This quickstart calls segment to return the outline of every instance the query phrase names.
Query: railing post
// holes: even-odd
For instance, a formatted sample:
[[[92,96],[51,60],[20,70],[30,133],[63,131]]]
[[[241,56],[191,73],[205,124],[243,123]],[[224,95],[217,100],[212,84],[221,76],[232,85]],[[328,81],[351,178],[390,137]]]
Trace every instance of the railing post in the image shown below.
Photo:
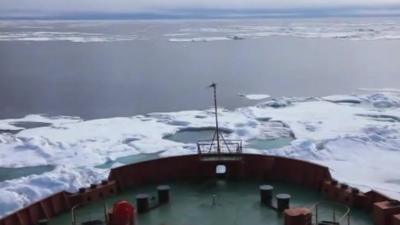
[[[336,222],[336,210],[337,209],[333,208],[333,222]]]
[[[349,211],[347,218],[348,221],[347,222],[348,225],[350,225],[350,213]]]
[[[198,154],[201,155],[201,151],[199,142],[197,142],[197,144]]]
[[[72,222],[71,220],[72,224],[73,225],[77,224],[75,222],[75,217],[74,210],[72,210],[71,214],[71,218]]]
[[[71,208],[72,225],[76,225],[76,216],[75,211],[77,207],[78,209],[79,205],[79,204],[75,205]]]
[[[108,212],[108,208],[106,203],[105,202],[103,206],[104,208],[104,215],[106,224],[109,224]]]

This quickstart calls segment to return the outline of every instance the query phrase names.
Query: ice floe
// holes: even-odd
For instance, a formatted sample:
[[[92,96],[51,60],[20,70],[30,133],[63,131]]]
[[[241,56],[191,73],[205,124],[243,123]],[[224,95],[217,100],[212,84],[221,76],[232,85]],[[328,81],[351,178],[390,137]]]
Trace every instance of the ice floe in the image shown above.
[[[219,24],[215,26],[192,28],[184,28],[180,30],[183,34],[191,33],[193,35],[210,35],[214,34],[223,35],[224,39],[218,39],[221,40],[231,40],[250,39],[275,36],[283,36],[303,38],[328,38],[354,40],[395,40],[400,39],[400,23],[396,20],[384,20],[380,21],[368,23],[364,22],[348,21],[344,22],[336,21],[321,21],[317,22],[313,21],[279,23],[271,23],[267,21],[263,24],[251,25],[243,25],[239,24],[235,25],[229,24],[223,25]],[[179,33],[175,33],[175,35],[179,35]],[[192,40],[188,38],[184,40]],[[191,38],[196,40],[196,37]]]
[[[4,21],[0,22],[0,41],[66,41],[79,43],[84,42],[104,42],[127,41],[155,39],[163,38],[171,42],[202,42],[227,41],[249,39],[257,39],[271,37],[318,38],[324,38],[350,40],[356,41],[391,40],[400,40],[400,21],[397,19],[384,19],[372,21],[348,19],[347,21],[333,20],[328,20],[278,21],[271,20],[257,21],[253,23],[232,20],[223,22],[211,22],[201,25],[199,24],[195,25],[188,23],[171,22],[166,30],[155,31],[147,28],[153,26],[150,22],[144,25],[140,22],[128,21]],[[131,26],[133,29],[120,30],[118,34],[109,32],[110,27],[118,25]]]
[[[49,31],[43,32],[45,31],[24,31],[2,32],[0,30],[0,41],[66,41],[79,43],[92,42],[104,42],[127,41],[137,40],[137,35],[127,34],[121,35],[98,33],[74,32],[69,32]]]
[[[164,34],[165,37],[170,37],[185,36],[192,34],[190,33],[170,33],[168,34]]]
[[[357,90],[361,91],[370,92],[389,92],[389,93],[391,92],[400,93],[400,89],[392,88],[360,88]]]
[[[400,94],[396,92],[368,93],[319,97],[289,97],[271,98],[252,106],[229,110],[221,108],[218,112],[221,126],[227,139],[243,139],[246,152],[291,157],[315,162],[329,167],[334,177],[342,181],[366,190],[374,189],[395,198],[400,199],[400,182],[397,182],[400,174]],[[78,187],[87,185],[105,178],[110,168],[144,159],[196,153],[195,139],[186,138],[192,135],[201,138],[211,137],[214,126],[214,111],[210,109],[164,113],[150,113],[145,115],[89,120],[85,121],[74,117],[48,117],[41,115],[32,115],[17,119],[0,120],[0,127],[6,131],[0,132],[0,168],[19,168],[51,165],[55,169],[43,173],[30,175],[0,182],[0,215],[6,214],[57,191],[64,190],[75,191]],[[19,126],[22,122],[41,122],[43,126]]]
[[[231,38],[227,37],[195,37],[191,38],[170,38],[169,41],[172,42],[203,42],[216,41],[220,41],[231,40]]]
[[[359,97],[355,96],[343,95],[330,95],[332,96],[326,96],[321,98],[324,100],[329,101],[337,103],[349,103],[358,104],[362,102],[362,101]]]
[[[261,100],[271,97],[270,95],[264,94],[239,94],[239,96],[246,98],[250,100]]]

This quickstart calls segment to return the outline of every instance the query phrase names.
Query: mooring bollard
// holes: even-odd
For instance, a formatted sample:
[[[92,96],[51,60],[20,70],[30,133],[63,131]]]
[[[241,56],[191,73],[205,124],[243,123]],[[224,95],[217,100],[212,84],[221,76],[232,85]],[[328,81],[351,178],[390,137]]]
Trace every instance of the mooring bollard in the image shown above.
[[[79,193],[83,193],[86,192],[86,188],[79,188]]]
[[[285,209],[289,209],[290,205],[290,200],[291,196],[288,194],[281,193],[281,194],[276,195],[277,203],[277,208],[278,212],[282,213]]]
[[[169,203],[170,199],[170,186],[166,185],[161,185],[157,187],[158,197],[159,204],[164,204]]]
[[[144,213],[148,211],[150,207],[149,200],[150,196],[147,194],[138,194],[136,197],[136,203],[137,211],[139,214]]]
[[[272,205],[272,200],[273,186],[269,185],[262,185],[259,187],[260,193],[260,195],[261,203],[265,205],[270,206]]]

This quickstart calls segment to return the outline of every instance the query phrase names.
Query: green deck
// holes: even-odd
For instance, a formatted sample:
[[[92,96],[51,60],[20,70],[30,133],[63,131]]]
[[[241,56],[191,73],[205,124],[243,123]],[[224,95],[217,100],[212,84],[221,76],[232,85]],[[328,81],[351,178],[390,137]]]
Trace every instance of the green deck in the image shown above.
[[[283,225],[283,219],[273,210],[260,204],[259,197],[259,183],[254,182],[218,181],[201,183],[176,183],[170,184],[171,188],[171,201],[168,205],[164,205],[149,212],[138,216],[138,225],[219,225],[223,224],[236,225],[255,225],[260,224],[279,225]],[[134,203],[136,194],[141,193],[147,193],[156,198],[156,186],[148,186],[138,189],[128,191],[102,201],[94,202],[93,204],[82,207],[77,211],[78,222],[82,222],[93,219],[103,219],[103,204],[105,203],[110,207],[117,200],[127,200]],[[289,184],[272,182],[274,189],[274,195],[281,193],[288,193],[292,196],[291,203],[291,207],[301,206],[310,207],[318,202],[325,201],[320,193],[300,186]],[[351,225],[372,225],[372,220],[366,212],[356,210],[352,210],[351,219]],[[70,213],[66,213],[55,218],[50,221],[50,225],[71,225],[71,217]],[[320,219],[332,219],[332,210],[320,209]],[[336,206],[336,214],[338,218],[346,209],[342,206]],[[212,205],[212,195],[216,195],[216,206]]]

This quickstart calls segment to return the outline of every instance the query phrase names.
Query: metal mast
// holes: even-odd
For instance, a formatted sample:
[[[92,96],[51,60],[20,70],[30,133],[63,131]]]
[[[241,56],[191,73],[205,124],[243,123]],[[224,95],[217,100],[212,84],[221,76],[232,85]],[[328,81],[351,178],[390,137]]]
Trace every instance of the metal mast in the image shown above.
[[[217,100],[216,85],[217,87],[216,83],[213,83],[208,87],[212,87],[213,89],[214,100],[215,118],[216,133],[215,133],[214,137],[216,137],[217,141],[217,152],[219,156],[221,152],[220,145],[220,137],[219,130],[218,115]]]
[[[215,121],[215,131],[211,140],[198,141],[197,144],[198,153],[202,160],[208,161],[217,160],[224,160],[222,159],[229,156],[226,155],[231,154],[232,156],[229,160],[239,160],[242,158],[238,154],[242,153],[242,144],[241,140],[226,140],[224,137],[223,132],[220,132],[218,117],[217,93],[216,88],[217,88],[217,84],[213,82],[208,88],[213,88],[214,107]],[[210,157],[206,157],[207,153]],[[222,140],[222,145],[220,144]],[[224,156],[221,155],[224,154]]]

